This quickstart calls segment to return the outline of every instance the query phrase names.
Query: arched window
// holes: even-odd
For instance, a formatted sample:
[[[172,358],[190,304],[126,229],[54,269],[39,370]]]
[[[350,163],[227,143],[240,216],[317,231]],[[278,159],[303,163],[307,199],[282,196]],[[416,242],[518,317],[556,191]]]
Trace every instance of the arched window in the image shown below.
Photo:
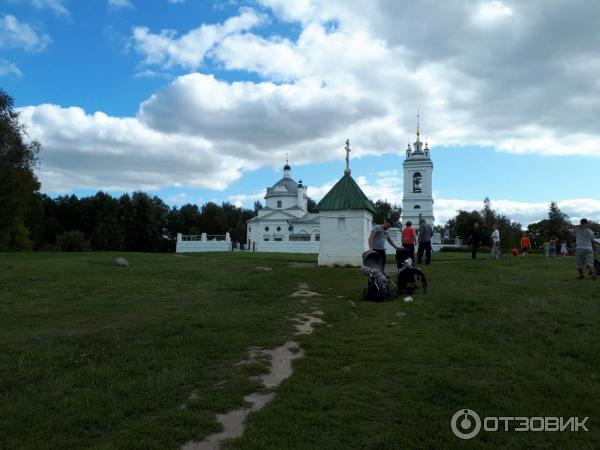
[[[265,227],[265,231],[268,232],[269,231],[269,227],[267,227],[269,226]]]
[[[420,205],[416,205],[415,204],[414,209],[421,209]]]
[[[415,172],[413,176],[413,191],[414,193],[418,193],[422,192],[422,176],[420,172]]]

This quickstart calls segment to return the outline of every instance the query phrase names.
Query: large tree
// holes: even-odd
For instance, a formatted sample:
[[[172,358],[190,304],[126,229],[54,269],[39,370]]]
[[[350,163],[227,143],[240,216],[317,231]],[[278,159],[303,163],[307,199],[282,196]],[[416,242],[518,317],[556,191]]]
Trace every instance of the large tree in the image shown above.
[[[37,200],[35,196],[40,187],[34,172],[38,159],[40,144],[34,141],[28,141],[25,126],[19,122],[19,115],[14,109],[14,101],[6,92],[0,89],[0,250],[11,250],[28,249],[32,248],[31,231],[25,226],[32,219],[32,208],[36,208]]]

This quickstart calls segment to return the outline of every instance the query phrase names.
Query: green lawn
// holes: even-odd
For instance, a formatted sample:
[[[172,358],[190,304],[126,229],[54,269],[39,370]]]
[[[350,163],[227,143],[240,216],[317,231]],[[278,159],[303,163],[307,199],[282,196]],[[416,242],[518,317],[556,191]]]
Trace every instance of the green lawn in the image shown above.
[[[290,266],[290,261],[315,262],[316,256],[259,254],[197,254],[187,257],[172,254],[54,253],[0,254],[0,448],[46,449],[69,448],[176,449],[190,439],[200,439],[220,429],[215,415],[243,405],[243,396],[260,388],[249,376],[265,369],[259,365],[239,366],[251,347],[274,348],[291,339],[298,341],[307,355],[294,363],[295,373],[278,387],[276,398],[262,410],[250,416],[245,435],[228,446],[247,449],[322,448],[600,448],[600,281],[577,280],[573,257],[548,260],[536,254],[526,260],[471,260],[468,254],[435,253],[433,265],[425,268],[431,289],[407,305],[400,300],[379,305],[360,301],[367,279],[356,270]],[[482,416],[589,416],[587,432],[482,432],[471,441],[460,441],[450,431],[450,418],[461,408],[472,408]],[[294,336],[293,316],[317,306],[324,312],[325,323],[309,336]],[[303,303],[290,295],[301,281],[322,294]],[[122,255],[132,262],[129,268],[112,267],[109,260]],[[254,273],[255,266],[273,267],[272,273]],[[189,400],[191,391],[199,398]]]

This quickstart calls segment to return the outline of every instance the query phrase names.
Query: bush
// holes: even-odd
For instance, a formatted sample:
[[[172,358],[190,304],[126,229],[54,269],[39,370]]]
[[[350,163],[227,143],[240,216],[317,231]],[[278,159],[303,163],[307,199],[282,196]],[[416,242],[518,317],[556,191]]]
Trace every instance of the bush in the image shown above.
[[[71,232],[66,232],[60,236],[57,241],[62,251],[68,252],[72,252],[85,251],[89,249],[90,245],[84,234],[80,231],[69,231]]]

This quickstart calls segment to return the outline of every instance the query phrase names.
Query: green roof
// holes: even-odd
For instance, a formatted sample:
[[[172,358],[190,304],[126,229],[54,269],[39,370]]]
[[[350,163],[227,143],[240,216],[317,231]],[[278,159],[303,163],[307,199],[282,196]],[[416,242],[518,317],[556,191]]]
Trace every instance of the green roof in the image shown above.
[[[320,201],[316,207],[319,211],[324,210],[334,210],[357,209],[368,210],[375,214],[377,213],[374,205],[366,196],[354,180],[349,174],[345,174]]]

